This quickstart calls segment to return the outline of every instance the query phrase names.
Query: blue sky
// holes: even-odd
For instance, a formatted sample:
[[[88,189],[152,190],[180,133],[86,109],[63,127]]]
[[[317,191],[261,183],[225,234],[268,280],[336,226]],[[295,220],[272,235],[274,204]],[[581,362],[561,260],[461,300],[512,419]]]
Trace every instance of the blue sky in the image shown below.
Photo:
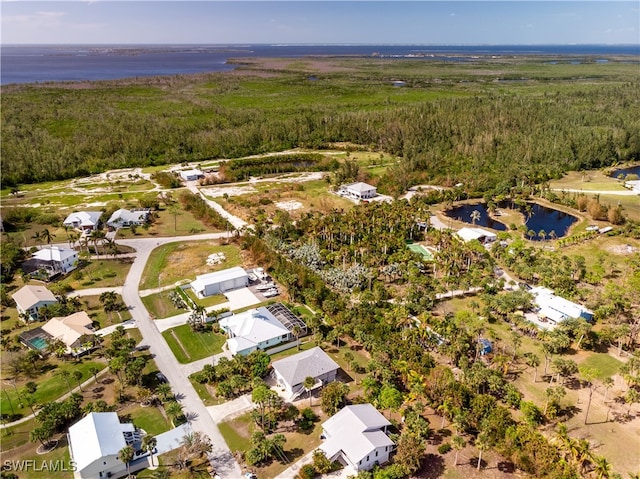
[[[548,44],[640,43],[640,3],[636,1],[439,1],[281,1],[238,1],[228,2],[206,1],[11,1],[1,0],[2,18],[1,43],[170,43],[348,43],[371,44]]]

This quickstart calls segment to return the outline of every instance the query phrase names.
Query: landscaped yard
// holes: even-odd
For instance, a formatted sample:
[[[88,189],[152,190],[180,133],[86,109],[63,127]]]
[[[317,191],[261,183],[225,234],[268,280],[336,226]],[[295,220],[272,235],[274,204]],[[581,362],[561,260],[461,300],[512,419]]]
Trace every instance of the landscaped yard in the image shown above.
[[[99,300],[99,296],[83,296],[80,298],[82,302],[87,308],[87,313],[92,320],[99,323],[99,327],[95,329],[103,328],[112,325],[119,324],[132,318],[129,310],[125,309],[121,311],[105,312],[103,305]],[[117,295],[118,299],[122,299],[120,295]]]
[[[222,294],[218,294],[209,296],[202,298],[198,298],[191,288],[184,290],[188,297],[197,304],[202,306],[206,308],[212,307],[227,302],[227,298]]]
[[[148,289],[171,285],[184,280],[194,280],[196,275],[203,274],[237,266],[242,264],[242,252],[236,245],[221,245],[219,241],[213,240],[182,243],[172,243],[160,246],[153,251],[145,267],[139,289]],[[205,263],[210,253],[225,253],[226,260],[221,264],[209,266]]]
[[[320,416],[313,429],[306,433],[286,430],[277,430],[276,433],[283,433],[286,439],[283,449],[289,463],[276,460],[261,467],[247,466],[256,471],[257,477],[271,478],[275,477],[304,455],[316,449],[321,443],[320,435],[322,430],[321,424],[326,418],[317,405],[313,411]],[[233,420],[219,424],[219,429],[231,451],[248,451],[250,447],[250,439],[253,432],[259,429],[253,422],[249,414],[245,414]]]
[[[226,340],[226,336],[212,331],[202,332],[193,332],[189,325],[185,324],[165,331],[162,334],[172,351],[178,361],[183,364],[188,363],[214,355],[222,352],[222,346]]]

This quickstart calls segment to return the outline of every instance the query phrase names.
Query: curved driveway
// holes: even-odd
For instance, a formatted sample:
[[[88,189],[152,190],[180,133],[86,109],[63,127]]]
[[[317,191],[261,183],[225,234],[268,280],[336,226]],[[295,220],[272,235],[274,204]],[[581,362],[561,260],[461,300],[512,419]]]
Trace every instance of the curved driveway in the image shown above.
[[[211,461],[218,474],[224,478],[240,478],[242,474],[239,466],[206,408],[160,333],[142,302],[138,292],[138,288],[144,268],[153,249],[163,244],[182,241],[191,241],[223,238],[227,236],[228,232],[196,235],[168,238],[146,238],[121,240],[117,242],[135,248],[137,253],[122,290],[122,297],[138,327],[146,344],[150,345],[150,350],[159,369],[167,378],[174,391],[178,395],[194,431],[200,431],[211,438],[213,449],[211,455]]]

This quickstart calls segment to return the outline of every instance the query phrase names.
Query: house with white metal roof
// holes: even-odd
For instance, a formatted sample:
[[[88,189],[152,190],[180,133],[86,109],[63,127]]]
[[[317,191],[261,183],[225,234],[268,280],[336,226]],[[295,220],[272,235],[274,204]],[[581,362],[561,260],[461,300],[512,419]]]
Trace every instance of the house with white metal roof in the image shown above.
[[[314,378],[315,382],[314,388],[320,387],[335,380],[340,366],[334,361],[319,347],[316,347],[279,360],[272,363],[274,377],[279,385],[285,390],[285,394],[292,400],[300,394],[305,391],[303,384],[306,378],[310,377]]]
[[[593,318],[593,312],[581,305],[570,301],[554,294],[552,290],[542,287],[536,287],[529,290],[534,297],[534,302],[537,307],[536,314],[542,320],[546,320],[554,325],[571,318],[575,319],[582,318],[589,321]]]
[[[83,231],[91,231],[97,229],[103,212],[97,211],[80,211],[78,212],[74,212],[67,216],[63,223],[66,226],[82,230]]]
[[[456,233],[464,242],[468,242],[473,240],[477,240],[483,243],[493,242],[497,239],[497,235],[494,233],[484,229],[475,227],[463,227]]]
[[[324,442],[319,447],[330,461],[338,461],[351,467],[356,471],[372,469],[375,465],[386,463],[395,446],[387,434],[387,429],[390,423],[385,417],[370,404],[359,404],[345,407],[329,419],[322,425]]]
[[[72,249],[53,246],[49,246],[36,251],[32,256],[32,262],[35,269],[43,268],[52,275],[60,273],[65,274],[77,268],[78,252]]]
[[[25,285],[13,294],[12,295],[19,313],[28,315],[30,321],[37,320],[41,308],[48,305],[55,304],[57,300],[51,291],[49,291],[46,287],[38,285]]]
[[[67,347],[67,353],[74,354],[80,354],[86,350],[82,343],[82,339],[93,335],[92,320],[85,311],[80,311],[65,317],[56,317],[52,318],[40,328],[53,338],[61,340]]]
[[[345,195],[359,200],[374,198],[377,194],[377,188],[371,185],[367,184],[363,182],[357,182],[355,183],[347,184],[343,185],[339,188],[339,192]]]
[[[109,477],[115,479],[127,475],[127,465],[118,459],[118,452],[126,446],[131,446],[136,452],[136,458],[147,454],[140,448],[142,434],[130,423],[121,423],[116,412],[92,412],[70,427],[68,433],[68,441],[71,459],[76,467],[74,477],[78,479],[105,479]]]
[[[148,219],[150,213],[150,209],[134,210],[130,210],[122,208],[114,212],[107,221],[107,226],[114,229],[125,227],[129,227],[132,225],[143,225]]]
[[[234,267],[214,272],[196,276],[196,280],[191,283],[191,288],[200,299],[205,297],[248,286],[249,280],[249,276],[243,268],[239,267]]]
[[[253,351],[266,349],[287,341],[291,338],[291,334],[288,328],[281,323],[266,307],[261,307],[220,319],[219,324],[222,329],[226,332],[229,338],[226,343],[229,350],[232,354],[248,355]]]

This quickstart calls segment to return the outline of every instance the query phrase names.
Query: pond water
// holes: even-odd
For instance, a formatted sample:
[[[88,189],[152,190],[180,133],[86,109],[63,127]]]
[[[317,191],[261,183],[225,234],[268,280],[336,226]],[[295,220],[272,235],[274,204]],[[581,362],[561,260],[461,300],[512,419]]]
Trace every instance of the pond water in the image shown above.
[[[453,219],[467,223],[473,223],[472,216],[473,211],[477,211],[481,214],[479,218],[475,223],[476,226],[482,226],[494,229],[500,231],[506,231],[507,227],[503,223],[496,220],[489,216],[485,203],[476,203],[474,204],[466,204],[455,206],[451,209],[444,212],[447,216]]]
[[[626,175],[631,174],[635,174],[639,176],[640,176],[640,165],[624,168],[614,170],[611,174],[611,177],[616,178],[621,174]]]
[[[558,238],[566,235],[570,226],[578,220],[575,216],[558,210],[533,203],[528,203],[531,209],[529,214],[521,208],[521,211],[525,215],[527,229],[535,231],[536,235],[531,239],[535,241],[543,240],[537,234],[543,229],[547,234],[547,239],[549,239],[549,234],[552,230]],[[508,228],[499,221],[495,220],[488,215],[487,209],[485,203],[476,203],[456,206],[444,213],[448,216],[459,221],[471,224],[473,223],[471,216],[472,212],[476,210],[480,213],[480,217],[475,223],[476,226],[491,228],[500,231],[504,231]],[[499,208],[506,208],[511,206],[508,204],[501,204]]]
[[[541,205],[528,203],[531,207],[531,213],[526,221],[527,228],[537,233],[532,239],[537,241],[544,239],[536,236],[542,229],[547,233],[547,240],[552,230],[558,238],[566,235],[570,226],[578,220],[575,216],[555,209],[545,207]],[[525,219],[527,218],[525,213]]]

